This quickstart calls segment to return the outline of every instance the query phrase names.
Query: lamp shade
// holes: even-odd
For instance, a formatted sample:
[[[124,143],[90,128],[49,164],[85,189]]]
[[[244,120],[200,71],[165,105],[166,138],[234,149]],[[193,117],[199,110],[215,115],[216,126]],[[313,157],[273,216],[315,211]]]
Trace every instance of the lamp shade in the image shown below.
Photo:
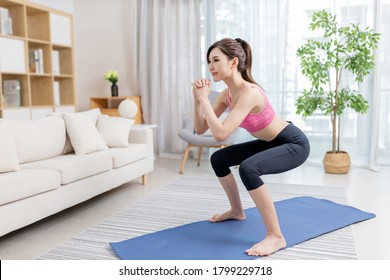
[[[118,111],[120,116],[126,118],[134,118],[136,115],[138,110],[137,105],[134,101],[128,99],[121,102],[118,107]]]

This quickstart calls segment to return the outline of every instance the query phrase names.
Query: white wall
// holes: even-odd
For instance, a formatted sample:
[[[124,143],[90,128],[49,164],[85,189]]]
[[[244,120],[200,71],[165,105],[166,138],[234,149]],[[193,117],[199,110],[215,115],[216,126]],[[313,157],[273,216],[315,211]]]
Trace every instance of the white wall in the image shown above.
[[[135,17],[131,8],[133,1],[125,0],[89,0],[77,1],[74,1],[74,23],[77,79],[77,86],[79,98],[79,110],[85,110],[89,108],[89,97],[95,96],[102,97],[111,95],[109,82],[104,80],[103,76],[105,72],[111,69],[119,71],[119,96],[134,95],[138,95],[135,70],[136,61],[132,59],[134,51],[133,45],[136,45],[132,35],[135,31],[132,22]]]

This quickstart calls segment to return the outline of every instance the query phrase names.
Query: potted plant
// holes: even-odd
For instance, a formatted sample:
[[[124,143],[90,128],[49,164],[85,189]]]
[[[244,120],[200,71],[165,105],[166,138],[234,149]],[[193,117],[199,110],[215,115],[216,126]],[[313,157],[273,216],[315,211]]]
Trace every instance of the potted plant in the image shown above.
[[[112,97],[117,97],[118,95],[118,87],[117,83],[119,79],[118,72],[113,70],[108,70],[104,75],[104,79],[107,80],[112,83],[111,88],[111,93]]]
[[[297,55],[300,59],[302,72],[311,81],[311,88],[303,90],[296,103],[297,114],[304,116],[311,116],[314,112],[319,110],[325,115],[330,115],[332,130],[332,150],[327,152],[323,160],[325,171],[329,173],[349,173],[350,159],[348,153],[340,150],[340,116],[347,107],[359,113],[366,113],[369,107],[368,102],[361,94],[347,84],[342,82],[342,74],[348,70],[358,84],[362,82],[364,77],[369,74],[375,65],[374,52],[378,45],[380,35],[367,27],[362,30],[358,24],[350,24],[344,27],[339,27],[335,16],[324,10],[312,14],[311,30],[322,29],[324,35],[318,40],[310,39],[297,50]]]

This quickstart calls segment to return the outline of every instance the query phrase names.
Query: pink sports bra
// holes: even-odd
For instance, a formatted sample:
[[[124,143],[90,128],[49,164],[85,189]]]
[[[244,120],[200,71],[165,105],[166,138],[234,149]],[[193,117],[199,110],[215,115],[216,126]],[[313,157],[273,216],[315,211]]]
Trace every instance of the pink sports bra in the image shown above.
[[[275,116],[275,112],[262,89],[258,86],[254,85],[247,85],[250,87],[254,87],[258,88],[258,89],[263,96],[265,101],[265,105],[261,111],[256,113],[249,113],[239,126],[245,129],[249,132],[252,133],[263,129],[269,125],[271,123]],[[230,91],[230,89],[228,89],[227,96],[227,100],[230,111],[232,109]]]

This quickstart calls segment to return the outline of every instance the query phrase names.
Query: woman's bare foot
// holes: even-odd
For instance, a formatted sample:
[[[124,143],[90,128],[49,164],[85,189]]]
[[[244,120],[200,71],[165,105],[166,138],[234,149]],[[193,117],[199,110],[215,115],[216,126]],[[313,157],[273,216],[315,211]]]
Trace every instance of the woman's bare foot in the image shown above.
[[[251,256],[267,256],[281,249],[286,247],[286,242],[283,236],[277,236],[267,235],[264,240],[252,246],[250,249],[246,250],[246,253]]]
[[[230,210],[222,214],[217,214],[210,218],[209,221],[213,223],[228,220],[245,220],[246,218],[245,213],[243,210],[239,211]]]

